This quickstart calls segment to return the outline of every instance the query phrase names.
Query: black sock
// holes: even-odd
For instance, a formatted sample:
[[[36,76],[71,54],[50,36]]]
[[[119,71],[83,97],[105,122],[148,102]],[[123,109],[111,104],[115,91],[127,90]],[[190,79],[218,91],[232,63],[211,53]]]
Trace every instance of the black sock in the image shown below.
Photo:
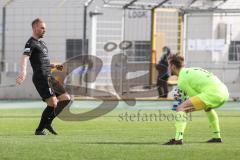
[[[59,115],[66,106],[72,102],[71,100],[62,100],[64,101],[59,101],[56,108],[55,108],[54,112],[55,114],[54,113],[55,117]]]
[[[48,126],[52,124],[53,119],[59,114],[60,114],[63,109],[72,101],[70,100],[66,100],[62,101],[59,101],[56,108],[51,107],[51,108],[50,110],[44,126],[44,128],[47,124]]]
[[[41,119],[38,127],[36,130],[38,131],[42,131],[45,127],[45,125],[49,123],[51,121],[52,123],[52,118],[51,120],[54,111],[54,107],[48,106],[47,106],[42,113]]]

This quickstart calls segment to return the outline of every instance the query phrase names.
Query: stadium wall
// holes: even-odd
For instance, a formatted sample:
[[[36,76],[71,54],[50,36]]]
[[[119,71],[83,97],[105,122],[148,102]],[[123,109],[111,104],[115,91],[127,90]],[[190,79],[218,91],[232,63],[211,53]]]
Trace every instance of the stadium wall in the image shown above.
[[[240,21],[240,13],[219,13],[207,12],[203,13],[197,12],[193,12],[185,15],[185,53],[186,65],[189,66],[201,67],[206,69],[212,72],[218,76],[227,86],[229,90],[231,98],[235,99],[240,96],[240,87],[239,83],[240,79],[240,70],[239,55],[240,55],[238,47],[240,36],[238,28],[240,27],[239,23]]]
[[[55,63],[61,63],[65,61],[67,57],[67,48],[66,41],[83,39],[83,33],[84,1],[74,0],[63,1],[59,0],[50,1],[46,0],[38,1],[26,0],[24,1],[12,1],[6,8],[6,18],[5,45],[6,65],[4,69],[1,73],[1,83],[2,85],[15,83],[15,78],[19,69],[19,60],[22,54],[24,46],[27,40],[31,35],[31,28],[30,24],[33,19],[37,17],[41,17],[47,22],[47,32],[44,41],[47,43],[51,60]],[[105,90],[109,92],[115,92],[111,84],[110,65],[113,56],[120,53],[128,56],[127,64],[136,63],[141,63],[146,67],[141,69],[148,74],[149,70],[149,58],[151,53],[148,55],[148,44],[151,40],[151,12],[144,10],[125,10],[114,8],[103,8],[103,0],[96,0],[89,6],[88,11],[86,37],[88,40],[88,54],[96,56],[103,60],[104,64],[104,72],[99,75],[95,84],[90,86],[100,90]],[[217,74],[227,85],[230,91],[232,97],[240,97],[240,87],[239,83],[240,79],[239,50],[239,33],[238,31],[240,14],[218,14],[193,12],[185,14],[184,21],[183,48],[183,53],[186,59],[186,66],[196,66],[205,68]],[[22,86],[7,88],[1,88],[0,99],[40,99],[31,81],[32,71],[28,63],[28,75],[27,79]],[[103,49],[105,44],[110,41],[118,44],[125,39],[133,42],[134,47],[128,50],[122,50],[118,47],[114,51],[106,53]],[[131,84],[125,84],[121,75],[128,70],[133,70],[127,67],[125,72],[119,67],[119,73],[117,77],[122,86],[121,93],[128,91],[128,88],[137,85],[149,85],[148,78],[142,79]],[[146,48],[140,48],[141,52],[137,53],[146,53],[141,60],[141,56],[135,54],[140,49],[134,46],[139,46],[139,43]],[[0,12],[0,37],[0,42],[2,42],[2,12]],[[74,53],[79,55],[83,54],[77,46],[74,46],[75,49]],[[101,13],[100,15],[89,17],[90,12],[97,12]],[[143,73],[138,72],[129,74],[129,78]],[[96,28],[93,27],[93,23],[97,24]],[[233,55],[228,54],[234,50]],[[0,5],[3,6],[3,0]],[[2,52],[2,44],[0,48]]]

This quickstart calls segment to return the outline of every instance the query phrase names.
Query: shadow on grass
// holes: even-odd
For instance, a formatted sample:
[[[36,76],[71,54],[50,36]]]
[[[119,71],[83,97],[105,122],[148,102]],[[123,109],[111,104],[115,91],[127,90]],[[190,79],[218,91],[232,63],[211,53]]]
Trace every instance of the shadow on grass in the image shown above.
[[[82,144],[92,144],[107,145],[161,145],[161,143],[157,142],[82,142]]]
[[[186,141],[185,144],[205,144],[209,145],[216,144],[222,144],[225,142],[221,143],[210,143],[206,141],[208,140],[204,141]]]

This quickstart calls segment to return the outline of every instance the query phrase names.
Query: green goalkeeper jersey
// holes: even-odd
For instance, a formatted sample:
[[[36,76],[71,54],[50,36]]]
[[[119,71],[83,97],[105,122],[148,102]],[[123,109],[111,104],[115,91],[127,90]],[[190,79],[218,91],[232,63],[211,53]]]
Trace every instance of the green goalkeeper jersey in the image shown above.
[[[184,93],[186,95],[190,97],[196,96],[200,98],[206,105],[208,107],[209,107],[213,108],[221,106],[224,102],[228,100],[229,95],[228,90],[224,83],[223,83],[213,74],[201,68],[182,68],[179,74],[178,81],[178,86]]]

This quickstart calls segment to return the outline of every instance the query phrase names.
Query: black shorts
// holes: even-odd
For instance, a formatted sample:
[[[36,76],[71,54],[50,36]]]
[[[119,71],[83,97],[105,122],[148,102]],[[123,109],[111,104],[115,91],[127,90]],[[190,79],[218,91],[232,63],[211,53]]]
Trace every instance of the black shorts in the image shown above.
[[[66,93],[66,91],[62,85],[52,76],[33,76],[32,80],[33,80],[34,85],[42,99],[44,101],[49,98],[53,96],[55,96],[57,97],[65,93]]]

